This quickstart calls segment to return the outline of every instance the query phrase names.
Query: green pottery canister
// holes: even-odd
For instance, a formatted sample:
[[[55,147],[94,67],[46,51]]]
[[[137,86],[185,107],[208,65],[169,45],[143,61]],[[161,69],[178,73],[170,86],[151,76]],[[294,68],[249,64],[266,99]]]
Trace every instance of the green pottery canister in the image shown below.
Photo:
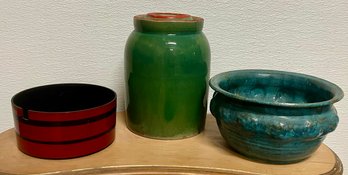
[[[186,14],[168,13],[150,13],[143,15],[138,15],[134,17],[134,30],[129,37],[125,49],[125,70],[126,92],[126,110],[127,114],[126,121],[128,127],[132,132],[145,137],[160,139],[180,139],[196,135],[204,129],[207,106],[208,85],[210,66],[210,50],[208,42],[202,31],[204,19]]]

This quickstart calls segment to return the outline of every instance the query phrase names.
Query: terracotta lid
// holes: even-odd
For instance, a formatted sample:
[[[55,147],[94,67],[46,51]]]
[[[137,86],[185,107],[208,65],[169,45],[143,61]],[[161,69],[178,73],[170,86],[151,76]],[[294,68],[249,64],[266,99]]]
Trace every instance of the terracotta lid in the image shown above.
[[[184,33],[199,32],[202,30],[203,26],[203,18],[198,17],[189,15],[190,14],[172,13],[153,12],[146,14],[138,15],[134,17],[134,22],[135,30],[140,32],[169,33]]]
[[[154,12],[152,13],[148,13],[147,16],[154,18],[155,18],[159,19],[157,18],[172,19],[185,19],[189,18],[193,19],[190,17],[192,16],[187,14],[173,13],[164,13],[158,12]]]

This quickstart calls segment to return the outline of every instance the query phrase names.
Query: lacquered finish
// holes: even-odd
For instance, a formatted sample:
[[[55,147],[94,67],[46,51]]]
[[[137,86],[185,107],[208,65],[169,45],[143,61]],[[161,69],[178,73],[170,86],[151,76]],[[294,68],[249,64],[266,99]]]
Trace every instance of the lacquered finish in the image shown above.
[[[16,135],[18,146],[19,150],[29,155],[34,157],[54,159],[60,159],[73,158],[77,157],[84,156],[97,152],[105,148],[111,144],[114,140],[115,136],[115,130],[114,126],[111,130],[107,130],[106,132],[96,136],[92,139],[88,139],[81,141],[74,142],[68,143],[59,143],[61,144],[55,143],[56,144],[44,143],[34,142],[24,139],[18,135]]]
[[[79,157],[96,152],[106,147],[112,143],[114,139],[114,132],[116,120],[116,94],[111,90],[100,86],[85,84],[58,84],[32,88],[21,92],[17,94],[13,97],[12,102],[17,138],[17,143],[18,147],[22,152],[35,157],[55,159]]]
[[[154,18],[144,15],[134,17],[135,29],[131,34],[127,42],[125,53],[125,75],[127,95],[126,97],[127,119],[127,125],[129,129],[138,134],[148,137],[162,139],[178,139],[192,136],[198,134],[204,127],[207,105],[208,83],[210,63],[210,52],[208,42],[205,36],[202,32],[203,19],[196,17],[190,17],[190,19],[174,18]]]
[[[210,110],[215,117],[222,135],[230,146],[237,151],[249,157],[273,163],[288,163],[300,161],[310,156],[320,145],[327,134],[335,130],[338,123],[338,117],[333,104],[343,98],[343,92],[339,87],[329,82],[322,79],[307,75],[287,72],[267,70],[241,70],[237,71],[226,72],[215,76],[210,80],[210,86],[216,91],[210,105]]]

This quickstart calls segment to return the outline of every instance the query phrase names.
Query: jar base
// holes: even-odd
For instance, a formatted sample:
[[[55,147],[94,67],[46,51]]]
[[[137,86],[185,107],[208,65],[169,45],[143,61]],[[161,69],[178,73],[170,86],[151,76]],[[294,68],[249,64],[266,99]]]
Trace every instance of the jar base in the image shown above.
[[[150,139],[161,140],[179,140],[191,138],[196,136],[200,134],[204,129],[204,128],[201,130],[197,132],[190,134],[179,134],[175,136],[171,136],[165,137],[149,135],[139,132],[135,130],[130,127],[129,128],[128,122],[126,125],[129,131],[130,131],[136,135],[146,138]]]

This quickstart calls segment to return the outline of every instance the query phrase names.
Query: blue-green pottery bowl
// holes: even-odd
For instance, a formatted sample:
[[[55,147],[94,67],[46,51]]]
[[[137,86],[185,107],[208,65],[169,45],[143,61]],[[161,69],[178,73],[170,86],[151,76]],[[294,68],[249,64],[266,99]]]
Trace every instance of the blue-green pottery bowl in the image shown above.
[[[327,134],[335,130],[338,123],[338,117],[333,104],[343,98],[343,91],[336,85],[325,80],[312,76],[296,73],[271,70],[238,70],[219,74],[210,79],[210,85],[215,91],[214,95],[211,101],[210,106],[211,113],[215,116],[218,126],[222,136],[233,149],[248,157],[272,163],[282,164],[296,162],[300,161],[310,156],[320,145]]]

